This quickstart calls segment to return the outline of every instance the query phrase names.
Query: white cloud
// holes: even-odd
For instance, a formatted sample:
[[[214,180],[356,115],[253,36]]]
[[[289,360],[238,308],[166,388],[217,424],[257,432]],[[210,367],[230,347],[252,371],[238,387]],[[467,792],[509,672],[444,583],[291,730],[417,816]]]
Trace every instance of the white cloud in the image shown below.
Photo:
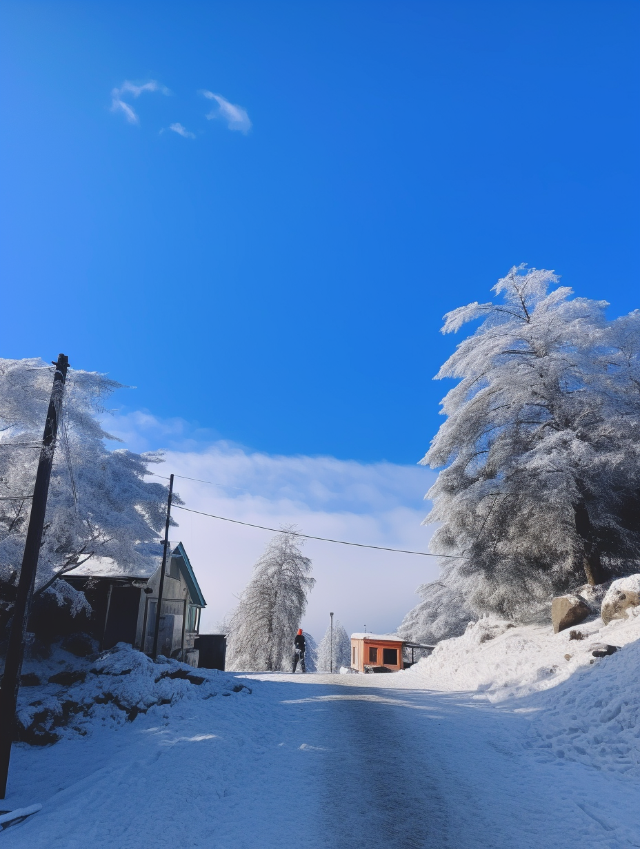
[[[175,122],[169,126],[169,129],[173,131],[181,136],[185,138],[193,139],[197,138],[195,134],[189,131],[179,122]]]
[[[128,122],[134,124],[139,124],[139,118],[133,107],[122,98],[128,94],[137,99],[143,92],[160,92],[165,95],[170,95],[170,90],[156,81],[152,80],[140,85],[125,80],[119,88],[114,88],[111,93],[112,99],[111,110],[123,112]]]
[[[203,89],[202,93],[205,98],[216,101],[218,106],[205,116],[209,119],[221,119],[227,122],[227,125],[230,130],[236,130],[246,134],[251,130],[252,124],[247,112],[243,107],[231,103],[222,96]]]
[[[113,111],[122,111],[130,124],[138,124],[139,120],[138,116],[134,109],[128,104],[120,99],[114,98],[113,97],[111,109]]]
[[[383,462],[368,464],[329,457],[279,456],[250,451],[202,433],[197,438],[180,419],[163,422],[145,413],[114,417],[105,426],[137,451],[172,444],[157,472],[162,475],[173,473],[214,482],[217,486],[176,478],[176,488],[189,508],[277,529],[282,524],[297,524],[302,532],[317,536],[426,552],[431,530],[420,524],[427,511],[423,498],[435,475],[421,466],[404,466]],[[318,639],[323,634],[332,610],[349,631],[371,630],[377,633],[395,629],[405,613],[419,601],[414,590],[421,583],[438,575],[437,559],[306,540],[303,550],[313,561],[316,586],[310,597],[304,627]],[[266,531],[212,519],[176,509],[174,515],[180,526],[172,532],[185,543],[208,603],[203,620],[203,632],[210,631],[236,604],[237,598],[250,578],[253,566],[272,534]]]

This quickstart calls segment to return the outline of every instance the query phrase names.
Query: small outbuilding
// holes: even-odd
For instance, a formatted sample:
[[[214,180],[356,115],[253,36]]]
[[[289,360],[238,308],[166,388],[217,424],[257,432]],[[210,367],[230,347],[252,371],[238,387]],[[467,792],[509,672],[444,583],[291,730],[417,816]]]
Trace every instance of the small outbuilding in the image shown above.
[[[76,569],[64,576],[64,580],[85,594],[94,611],[90,621],[91,635],[99,642],[101,650],[110,648],[119,642],[125,642],[146,653],[151,653],[158,605],[158,591],[162,559],[132,574],[110,558],[92,557]],[[198,652],[194,645],[198,636],[201,612],[206,604],[185,549],[181,542],[169,544],[170,555],[166,562],[159,633],[158,653],[182,660],[194,666],[198,666]]]
[[[351,634],[351,668],[363,673],[370,671],[398,671],[404,668],[403,659],[403,651],[404,641],[399,637],[392,635],[378,635],[364,632]]]
[[[378,635],[365,632],[352,634],[351,639],[351,668],[360,672],[390,672],[410,668],[415,662],[416,658],[415,654],[418,650],[418,659],[433,652],[434,646],[411,642],[390,634]]]

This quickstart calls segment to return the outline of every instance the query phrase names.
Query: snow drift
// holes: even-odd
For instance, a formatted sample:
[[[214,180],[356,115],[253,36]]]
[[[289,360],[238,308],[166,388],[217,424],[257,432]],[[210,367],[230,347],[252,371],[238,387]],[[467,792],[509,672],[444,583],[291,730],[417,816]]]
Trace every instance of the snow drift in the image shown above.
[[[489,616],[469,625],[462,636],[440,642],[429,657],[421,660],[412,669],[396,674],[397,686],[445,691],[472,691],[474,699],[487,700],[503,709],[526,713],[531,719],[529,744],[552,757],[579,761],[597,768],[636,778],[640,777],[640,607],[630,609],[624,619],[613,620],[606,626],[600,617],[584,623],[574,629],[554,634],[549,626],[532,625],[521,626]],[[619,647],[614,655],[597,658],[592,653],[608,645]]]

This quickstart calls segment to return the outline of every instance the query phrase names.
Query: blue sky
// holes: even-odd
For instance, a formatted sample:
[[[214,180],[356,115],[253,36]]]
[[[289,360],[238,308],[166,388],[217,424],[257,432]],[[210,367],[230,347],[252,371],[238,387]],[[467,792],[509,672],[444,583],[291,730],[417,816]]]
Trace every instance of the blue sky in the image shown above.
[[[439,423],[438,402],[447,387],[430,380],[456,341],[438,333],[443,313],[471,300],[486,300],[496,279],[518,262],[555,269],[580,294],[610,300],[614,315],[637,307],[636,258],[638,227],[638,60],[640,7],[634,2],[254,2],[5,2],[2,7],[2,201],[3,357],[53,356],[64,350],[76,367],[103,371],[136,388],[119,399],[127,411],[146,409],[161,420],[179,416],[192,427],[261,452],[412,464],[422,457]],[[227,102],[247,110],[234,127],[222,116],[206,118]],[[133,124],[122,107],[112,111],[113,92],[139,116]],[[160,87],[137,95],[125,80],[140,86],[154,79]],[[167,128],[179,123],[192,138]]]

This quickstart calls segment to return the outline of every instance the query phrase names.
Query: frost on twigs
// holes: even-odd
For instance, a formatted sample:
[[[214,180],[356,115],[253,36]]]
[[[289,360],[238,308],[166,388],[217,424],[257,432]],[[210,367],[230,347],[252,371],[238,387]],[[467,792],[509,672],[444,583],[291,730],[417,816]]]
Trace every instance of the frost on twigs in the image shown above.
[[[159,532],[164,522],[167,489],[161,484],[146,482],[149,466],[162,461],[159,455],[134,453],[123,449],[109,450],[105,442],[113,439],[103,428],[98,417],[105,413],[104,401],[120,385],[100,374],[69,369],[62,402],[35,592],[51,592],[59,603],[68,604],[74,615],[87,607],[83,597],[62,583],[56,583],[56,576],[69,572],[93,554],[113,558],[125,572],[134,572],[160,556]],[[9,618],[21,563],[33,490],[41,440],[50,396],[54,369],[39,359],[12,360],[0,359],[0,625]]]
[[[425,521],[438,525],[430,546],[435,554],[460,555],[460,559],[443,561],[442,583],[472,612],[489,612],[523,621],[547,616],[551,599],[585,583],[600,584],[613,576],[639,570],[640,530],[640,311],[609,321],[605,314],[606,302],[574,297],[553,272],[516,266],[494,286],[497,302],[471,305],[454,310],[445,317],[444,333],[456,331],[469,321],[481,321],[475,331],[460,343],[436,376],[458,381],[441,402],[445,419],[422,463],[441,470],[428,496],[434,506]],[[402,625],[411,636],[428,635],[431,620],[440,618],[438,593],[422,587],[423,601]],[[454,633],[461,627],[454,614],[447,614],[452,620],[442,633]]]
[[[254,566],[253,576],[244,591],[231,620],[227,654],[227,667],[232,670],[247,671],[290,671],[294,646],[294,637],[306,609],[307,595],[315,584],[315,579],[311,577],[311,560],[301,553],[303,541],[293,533],[294,527],[284,529],[270,541],[264,553]]]
[[[423,600],[405,616],[397,632],[404,640],[430,645],[447,638],[457,637],[463,634],[468,623],[476,618],[474,611],[469,607],[462,594],[441,581],[421,585],[417,591]]]

